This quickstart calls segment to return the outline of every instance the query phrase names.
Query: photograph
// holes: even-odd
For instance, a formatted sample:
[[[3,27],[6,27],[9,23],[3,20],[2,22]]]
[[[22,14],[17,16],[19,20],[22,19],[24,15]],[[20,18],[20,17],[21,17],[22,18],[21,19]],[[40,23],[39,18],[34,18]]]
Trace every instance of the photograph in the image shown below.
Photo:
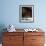
[[[33,22],[34,20],[34,5],[20,5],[19,8],[19,15],[20,17],[19,18],[20,22]]]
[[[46,46],[46,6],[45,3],[46,5],[46,0],[0,0],[0,46]]]

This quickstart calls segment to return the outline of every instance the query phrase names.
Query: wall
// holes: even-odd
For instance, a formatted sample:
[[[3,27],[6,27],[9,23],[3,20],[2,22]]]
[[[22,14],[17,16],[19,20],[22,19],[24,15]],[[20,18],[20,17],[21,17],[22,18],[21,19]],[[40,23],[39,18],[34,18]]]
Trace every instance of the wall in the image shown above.
[[[17,28],[23,28],[21,29],[26,28],[30,28],[28,27],[33,28],[38,28],[36,27],[42,28],[46,33],[46,7],[45,3],[46,5],[46,0],[0,0],[0,26],[1,28],[0,29],[2,29],[3,26],[3,28],[9,26],[7,25],[12,24]],[[30,4],[34,5],[34,23],[20,23],[19,20],[19,5],[32,5]],[[0,31],[1,31],[2,30],[0,30]]]
[[[0,21],[0,26],[2,24],[6,26],[10,24],[16,25],[14,26],[17,28],[27,28],[31,27],[29,28],[34,27],[32,28],[36,27],[40,27],[38,26],[45,28],[46,28],[46,12],[45,14],[46,10],[46,4],[45,6],[46,2],[45,0],[44,1],[42,0],[43,1],[39,0],[2,0],[0,1],[1,3],[1,8]],[[30,4],[34,5],[34,23],[20,23],[19,20],[19,5],[32,5]]]
[[[46,12],[45,14],[46,10],[46,5],[45,7],[46,1],[42,0],[43,1],[39,0],[2,0],[0,1],[1,3],[1,9],[0,20],[0,24],[2,24],[6,26],[10,24],[16,25],[14,26],[17,28],[23,28],[36,27],[40,27],[38,26],[45,28],[46,28],[46,20],[45,22],[46,18]],[[33,4],[34,6],[34,23],[20,23],[19,20],[19,5],[30,5]]]

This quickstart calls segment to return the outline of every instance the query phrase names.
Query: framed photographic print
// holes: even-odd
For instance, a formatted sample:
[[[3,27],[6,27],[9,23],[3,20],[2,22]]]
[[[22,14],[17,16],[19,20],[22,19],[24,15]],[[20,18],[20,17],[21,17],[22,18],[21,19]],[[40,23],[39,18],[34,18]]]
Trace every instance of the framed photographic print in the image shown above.
[[[34,22],[34,5],[20,5],[19,8],[19,21],[22,22],[28,23],[29,22]]]

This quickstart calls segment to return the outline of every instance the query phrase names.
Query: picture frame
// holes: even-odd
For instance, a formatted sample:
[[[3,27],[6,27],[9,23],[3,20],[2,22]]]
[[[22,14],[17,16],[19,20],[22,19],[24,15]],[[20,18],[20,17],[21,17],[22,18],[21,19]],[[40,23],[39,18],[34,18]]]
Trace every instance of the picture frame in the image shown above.
[[[29,23],[34,22],[34,5],[19,5],[19,22],[25,23]]]

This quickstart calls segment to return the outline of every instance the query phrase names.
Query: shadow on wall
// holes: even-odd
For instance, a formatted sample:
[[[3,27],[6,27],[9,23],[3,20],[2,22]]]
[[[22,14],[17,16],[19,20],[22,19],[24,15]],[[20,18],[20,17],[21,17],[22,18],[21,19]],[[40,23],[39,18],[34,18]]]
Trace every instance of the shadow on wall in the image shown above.
[[[1,33],[6,32],[6,29],[4,31],[4,28],[7,28],[5,26],[4,24],[0,24],[0,43],[2,43],[2,38],[3,34]]]

